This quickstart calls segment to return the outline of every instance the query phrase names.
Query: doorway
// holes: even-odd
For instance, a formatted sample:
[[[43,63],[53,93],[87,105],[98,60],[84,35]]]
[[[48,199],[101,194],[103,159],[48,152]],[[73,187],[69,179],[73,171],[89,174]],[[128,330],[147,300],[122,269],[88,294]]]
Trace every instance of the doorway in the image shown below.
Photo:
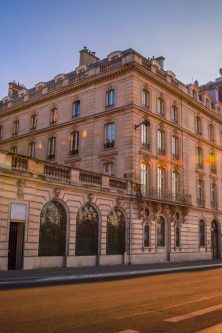
[[[220,254],[220,233],[217,221],[213,220],[211,226],[211,239],[212,255],[212,259],[220,259],[221,255]]]
[[[23,265],[23,257],[24,243],[24,239],[25,223],[11,222],[10,221],[9,237],[8,258],[8,269],[22,269]]]

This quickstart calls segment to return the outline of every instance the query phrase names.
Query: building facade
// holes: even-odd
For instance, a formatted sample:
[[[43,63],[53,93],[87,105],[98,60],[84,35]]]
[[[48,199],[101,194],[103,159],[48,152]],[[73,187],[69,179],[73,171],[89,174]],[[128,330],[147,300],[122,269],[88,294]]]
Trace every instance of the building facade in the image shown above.
[[[0,103],[0,148],[1,152],[0,169],[0,238],[0,269],[15,268],[32,268],[54,266],[71,266],[125,263],[145,263],[171,260],[219,259],[221,255],[221,234],[222,212],[221,191],[222,169],[222,100],[220,92],[220,78],[201,87],[197,83],[186,85],[180,82],[172,71],[164,70],[164,58],[146,58],[131,49],[113,52],[101,61],[91,52],[85,48],[80,53],[80,64],[73,72],[58,75],[51,81],[38,83],[34,88],[28,89],[14,82],[10,83],[8,94]]]

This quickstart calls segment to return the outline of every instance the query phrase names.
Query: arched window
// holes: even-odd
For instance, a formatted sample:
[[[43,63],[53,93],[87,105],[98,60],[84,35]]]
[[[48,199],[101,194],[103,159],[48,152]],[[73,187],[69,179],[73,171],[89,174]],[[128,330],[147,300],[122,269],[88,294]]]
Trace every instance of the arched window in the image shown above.
[[[149,225],[146,224],[144,227],[144,228],[143,232],[144,230],[143,241],[143,246],[146,247],[150,247],[150,229]]]
[[[115,90],[113,89],[108,91],[107,90],[106,97],[106,105],[107,107],[111,107],[115,106],[115,101],[116,97]]]
[[[86,204],[80,208],[77,214],[76,225],[76,255],[78,256],[82,256],[97,255],[98,253],[98,239],[99,223],[99,219],[97,210],[91,205],[90,204]]]
[[[197,147],[197,168],[202,169],[203,169],[203,151],[201,147]]]
[[[123,254],[125,251],[125,218],[123,212],[117,208],[115,208],[110,211],[108,215],[107,234],[107,254],[110,255],[119,254]]]
[[[79,152],[79,132],[77,131],[75,131],[71,133],[70,140],[70,155],[77,155]]]
[[[142,106],[143,106],[147,108],[149,107],[149,92],[145,89],[143,89],[142,92]]]
[[[66,233],[67,215],[65,209],[62,204],[56,201],[50,201],[44,205],[41,211],[40,220],[39,246],[39,256],[64,256],[66,248]]]
[[[164,116],[164,100],[162,98],[158,98],[157,103],[157,110],[159,115]]]
[[[165,221],[163,217],[161,216],[160,216],[157,221],[157,246],[165,246]]]
[[[57,109],[58,108],[54,107],[50,110],[50,124],[55,124],[57,121]]]
[[[205,246],[205,224],[204,220],[200,220],[199,223],[199,246]]]
[[[80,116],[80,101],[76,101],[73,103],[72,116],[74,118],[76,118]]]

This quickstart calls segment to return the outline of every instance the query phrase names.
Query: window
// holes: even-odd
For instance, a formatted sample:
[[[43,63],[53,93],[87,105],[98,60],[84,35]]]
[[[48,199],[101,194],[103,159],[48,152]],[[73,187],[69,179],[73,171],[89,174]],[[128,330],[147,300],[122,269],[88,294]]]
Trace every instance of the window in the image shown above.
[[[159,115],[164,116],[164,100],[162,98],[158,98],[157,105],[157,111]]]
[[[173,199],[176,200],[178,196],[179,192],[179,176],[178,172],[174,171],[172,173],[172,189]]]
[[[161,155],[165,155],[165,132],[161,130],[158,130],[157,133],[157,153]]]
[[[165,221],[163,217],[161,216],[160,216],[157,221],[157,246],[165,246]]]
[[[166,183],[166,173],[165,169],[161,168],[157,168],[157,186],[158,194],[159,198],[164,199],[165,195]]]
[[[99,222],[99,218],[97,210],[90,204],[86,204],[80,208],[77,214],[76,223],[76,256],[98,255],[98,244]]]
[[[142,106],[146,107],[147,109],[149,106],[149,92],[147,90],[143,89],[142,92]]]
[[[143,244],[144,247],[150,247],[150,229],[149,225],[145,225],[144,228]]]
[[[147,120],[147,122],[142,124],[141,127],[141,143],[142,147],[146,149],[150,149],[150,124]]]
[[[148,166],[146,163],[141,163],[140,174],[141,174],[140,179],[141,177],[141,190],[143,194],[146,194],[147,193],[149,181]]]
[[[79,117],[80,115],[80,101],[77,101],[73,103],[72,117],[75,118]]]
[[[124,254],[125,250],[125,218],[123,212],[117,208],[115,208],[110,211],[108,215],[107,232],[107,254],[110,255],[120,254]]]
[[[205,201],[204,197],[205,199],[204,190],[204,183],[202,179],[198,179],[197,184],[197,201],[198,207],[205,207]]]
[[[217,185],[214,183],[212,183],[211,186],[211,204],[212,208],[217,208]]]
[[[113,89],[111,90],[109,90],[106,94],[106,103],[107,107],[111,107],[115,105],[115,90]]]
[[[106,125],[105,126],[105,141],[104,146],[105,150],[107,148],[113,148],[115,144],[115,123],[111,123]]]
[[[10,152],[13,154],[17,154],[17,147],[15,146],[13,147],[11,147]]]
[[[50,114],[50,124],[55,124],[57,121],[57,107],[56,109],[55,107],[51,109]]]
[[[175,228],[175,245],[176,247],[180,247],[180,229],[178,223]]]
[[[206,99],[206,107],[209,108],[210,107],[210,103],[208,99]]]
[[[203,151],[201,147],[197,147],[197,168],[202,169],[203,169]]]
[[[34,158],[35,156],[35,142],[31,142],[30,144],[29,142],[28,151],[28,155],[30,158]]]
[[[3,126],[0,126],[0,139],[4,138],[3,137]]]
[[[200,135],[202,134],[202,127],[201,118],[197,116],[196,119],[196,133]]]
[[[217,165],[216,154],[212,152],[210,155],[211,170],[212,173],[216,174],[217,170]]]
[[[114,163],[112,162],[107,162],[109,163],[105,163],[104,166],[104,174],[109,176],[113,176],[114,174]]]
[[[70,140],[70,155],[77,155],[79,152],[79,132],[77,131],[75,131],[71,133]]]
[[[55,137],[51,137],[50,139],[49,137],[48,144],[48,159],[50,159],[50,160],[55,158],[55,153],[56,143],[56,139]]]
[[[211,124],[209,124],[209,139],[212,141],[214,141],[214,126]]]
[[[32,115],[31,118],[31,123],[30,130],[36,130],[37,126],[37,115]]]
[[[194,99],[197,100],[198,95],[196,91],[194,90],[192,90],[192,94]]]
[[[67,215],[65,209],[62,204],[56,201],[50,201],[43,206],[40,217],[40,223],[39,246],[39,251],[38,256],[64,256],[66,247],[66,235]]]
[[[201,246],[205,246],[205,224],[204,220],[200,220],[199,223],[199,244],[200,248]]]
[[[19,131],[19,121],[17,120],[18,121],[14,121],[13,128],[13,135],[18,135]]]
[[[178,109],[174,104],[172,107],[172,122],[176,123],[177,125],[178,121]]]
[[[172,136],[172,156],[173,158],[178,160],[179,158],[179,141],[177,137],[176,136]]]

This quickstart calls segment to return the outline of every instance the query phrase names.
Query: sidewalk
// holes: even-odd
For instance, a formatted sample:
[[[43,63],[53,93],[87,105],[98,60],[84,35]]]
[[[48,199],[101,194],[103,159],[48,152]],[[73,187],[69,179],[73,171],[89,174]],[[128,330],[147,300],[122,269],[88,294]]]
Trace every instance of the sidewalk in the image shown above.
[[[76,268],[53,268],[29,270],[22,270],[0,271],[0,289],[2,290],[7,288],[22,287],[67,283],[76,283],[102,281],[116,279],[135,277],[167,273],[176,272],[192,271],[199,270],[217,268],[222,267],[222,260],[212,261],[201,261],[169,263],[160,263],[141,265],[129,265],[107,266],[80,267]]]

